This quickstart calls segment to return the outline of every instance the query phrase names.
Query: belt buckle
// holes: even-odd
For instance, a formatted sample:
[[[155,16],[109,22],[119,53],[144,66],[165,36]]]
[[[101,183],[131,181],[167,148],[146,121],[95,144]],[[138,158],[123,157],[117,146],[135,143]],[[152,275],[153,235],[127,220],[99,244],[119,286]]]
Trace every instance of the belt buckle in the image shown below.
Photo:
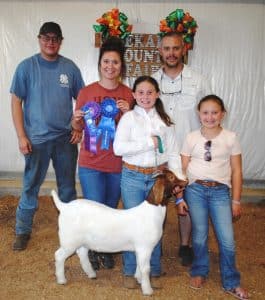
[[[207,183],[209,187],[217,187],[219,185],[218,182],[214,181],[208,181]]]
[[[144,173],[145,175],[149,175],[153,173],[154,172],[154,168],[152,167],[146,167],[148,168],[144,168]]]

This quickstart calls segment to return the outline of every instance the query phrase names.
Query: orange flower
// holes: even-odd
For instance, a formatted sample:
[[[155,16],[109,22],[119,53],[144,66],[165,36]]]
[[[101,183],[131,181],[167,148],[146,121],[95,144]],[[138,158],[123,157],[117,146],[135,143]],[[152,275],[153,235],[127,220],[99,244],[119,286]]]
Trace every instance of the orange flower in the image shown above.
[[[127,30],[128,32],[132,32],[133,25],[132,27],[132,25],[128,25]]]
[[[183,21],[192,22],[193,19],[188,12],[184,15],[183,20]]]
[[[100,24],[104,25],[108,25],[108,23],[109,23],[107,19],[100,17],[102,18],[97,19],[96,22],[98,22]]]
[[[117,29],[113,28],[110,28],[109,32],[111,36],[119,36],[121,33],[121,31]]]
[[[118,20],[113,20],[113,22],[114,26],[118,26],[117,27],[121,25],[121,22]]]
[[[160,26],[167,26],[167,23],[166,19],[164,19],[160,21]]]
[[[184,28],[182,24],[178,24],[177,28],[175,29],[179,32],[183,32]]]
[[[119,9],[115,8],[113,8],[110,13],[113,19],[118,19],[119,13]]]

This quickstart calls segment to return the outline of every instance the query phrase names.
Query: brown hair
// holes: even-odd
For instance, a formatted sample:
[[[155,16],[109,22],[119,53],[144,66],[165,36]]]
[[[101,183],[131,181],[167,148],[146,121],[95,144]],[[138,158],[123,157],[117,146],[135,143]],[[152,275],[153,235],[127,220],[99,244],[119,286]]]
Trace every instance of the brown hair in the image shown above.
[[[125,51],[125,47],[123,42],[120,38],[113,36],[110,37],[104,41],[100,49],[99,57],[98,62],[98,69],[100,69],[100,65],[102,57],[106,52],[113,52],[111,51],[118,53],[119,56],[121,61],[121,77],[124,77],[126,72],[126,66],[124,57]]]
[[[217,95],[211,94],[209,95],[208,95],[202,98],[199,102],[197,106],[197,110],[200,111],[201,105],[205,102],[209,101],[213,101],[214,102],[220,106],[222,112],[226,112],[226,111],[223,100],[219,97]]]
[[[157,98],[155,104],[155,108],[160,117],[164,123],[168,126],[175,124],[171,121],[171,120],[169,116],[165,111],[163,104],[160,98]],[[149,76],[139,76],[135,81],[133,86],[132,91],[135,92],[138,85],[143,82],[147,82],[151,84],[155,87],[156,92],[160,92],[159,86],[157,82],[153,77]]]

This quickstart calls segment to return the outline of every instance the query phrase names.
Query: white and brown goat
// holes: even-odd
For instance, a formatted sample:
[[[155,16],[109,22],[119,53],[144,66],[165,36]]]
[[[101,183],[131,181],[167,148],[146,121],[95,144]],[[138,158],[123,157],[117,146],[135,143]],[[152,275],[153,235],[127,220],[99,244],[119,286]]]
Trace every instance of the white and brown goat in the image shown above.
[[[149,279],[151,254],[162,235],[163,227],[166,211],[166,205],[174,187],[179,186],[184,187],[188,182],[178,179],[172,171],[168,170],[164,170],[157,177],[154,185],[150,192],[148,199],[136,207],[127,210],[119,209],[113,209],[102,204],[90,200],[78,199],[66,204],[60,201],[57,194],[54,190],[51,192],[56,206],[60,212],[59,219],[59,233],[60,247],[55,253],[56,275],[58,284],[65,284],[66,280],[64,272],[64,266],[65,260],[75,252],[79,257],[82,268],[89,278],[96,278],[96,274],[92,267],[88,258],[88,250],[92,250],[100,252],[108,252],[135,251],[137,260],[137,267],[135,275],[136,280],[141,284],[142,291],[144,295],[151,295],[153,292]]]

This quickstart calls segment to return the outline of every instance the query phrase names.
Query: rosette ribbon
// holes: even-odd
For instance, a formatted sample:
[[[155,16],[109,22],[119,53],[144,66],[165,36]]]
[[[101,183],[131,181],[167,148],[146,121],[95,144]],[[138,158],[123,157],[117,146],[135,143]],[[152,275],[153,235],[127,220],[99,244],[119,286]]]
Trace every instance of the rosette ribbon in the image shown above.
[[[96,33],[102,33],[102,39],[104,40],[108,38],[110,36],[117,36],[121,38],[122,39],[124,39],[131,33],[132,29],[132,25],[129,25],[127,16],[116,8],[113,8],[113,9],[105,13],[99,18],[95,21],[101,25],[93,25],[93,27]]]
[[[119,113],[119,109],[117,108],[115,100],[111,98],[107,98],[102,101],[101,106],[101,118],[100,122],[98,126],[98,135],[101,136],[101,149],[109,149],[110,143],[114,138],[115,134],[115,118],[118,113]]]
[[[164,19],[160,21],[160,31],[159,36],[163,37],[167,32],[178,32],[182,34],[183,35],[184,45],[186,49],[187,50],[188,50],[192,49],[193,45],[194,36],[195,36],[197,28],[198,27],[196,22],[192,16],[187,12],[186,13],[181,9],[176,9],[176,10],[172,12]]]
[[[85,149],[95,154],[96,154],[97,150],[97,128],[95,122],[95,121],[100,115],[100,113],[101,109],[99,104],[94,101],[90,101],[81,108],[81,110],[85,112],[84,118],[85,122],[85,140],[84,138],[85,144]]]

